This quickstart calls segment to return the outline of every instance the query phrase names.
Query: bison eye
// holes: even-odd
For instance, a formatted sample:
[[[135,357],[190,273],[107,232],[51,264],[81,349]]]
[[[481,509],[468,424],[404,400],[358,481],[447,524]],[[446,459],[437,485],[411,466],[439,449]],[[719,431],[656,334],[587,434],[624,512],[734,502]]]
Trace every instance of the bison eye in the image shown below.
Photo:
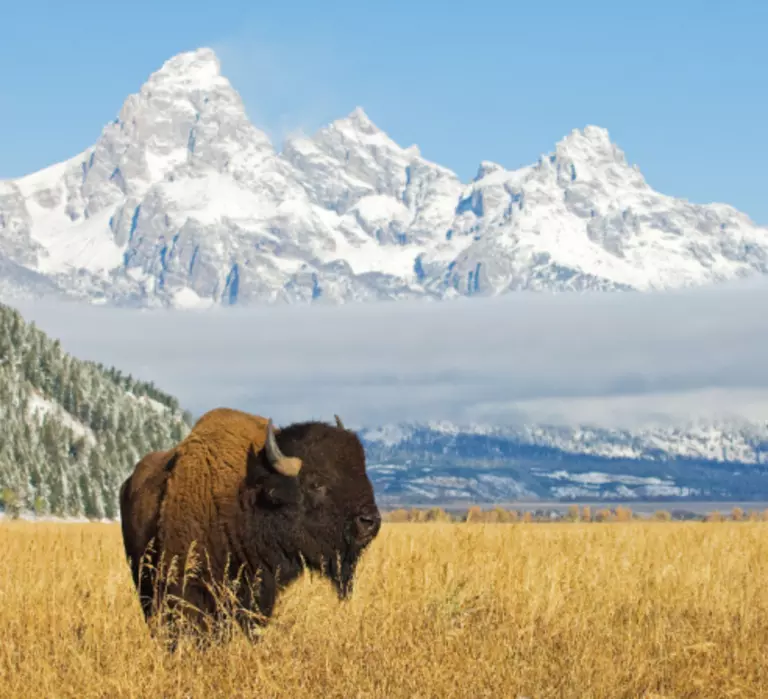
[[[328,490],[327,486],[320,484],[309,484],[309,495],[313,502],[318,503],[323,502],[327,498]]]

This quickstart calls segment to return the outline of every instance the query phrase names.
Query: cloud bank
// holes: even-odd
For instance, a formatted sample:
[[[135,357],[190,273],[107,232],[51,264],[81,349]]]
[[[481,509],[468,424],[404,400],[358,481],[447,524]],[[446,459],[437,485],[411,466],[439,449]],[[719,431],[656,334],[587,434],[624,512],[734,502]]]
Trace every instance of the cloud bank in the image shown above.
[[[516,293],[497,298],[433,302],[362,303],[337,306],[275,306],[188,311],[116,309],[67,303],[20,303],[15,306],[76,356],[112,364],[173,394],[196,415],[221,404],[272,415],[279,423],[308,418],[330,419],[338,412],[349,426],[375,425],[395,421],[445,420],[505,424],[528,421],[568,424],[585,423],[620,426],[729,416],[768,421],[768,283],[761,280],[693,290],[661,293],[559,294]]]

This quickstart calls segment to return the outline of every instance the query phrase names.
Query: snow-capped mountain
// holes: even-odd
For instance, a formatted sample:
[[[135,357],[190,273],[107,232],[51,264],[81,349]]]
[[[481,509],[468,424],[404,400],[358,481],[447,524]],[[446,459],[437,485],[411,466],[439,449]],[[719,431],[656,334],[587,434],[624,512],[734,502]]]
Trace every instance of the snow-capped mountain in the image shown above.
[[[240,96],[222,74],[214,51],[201,49],[172,57],[126,100],[114,121],[106,125],[94,146],[66,161],[17,180],[0,181],[0,293],[59,294],[114,304],[182,306],[282,301],[330,301],[499,294],[513,290],[646,290],[706,284],[768,271],[768,229],[754,225],[747,216],[723,204],[697,205],[654,192],[601,127],[574,130],[535,163],[514,172],[484,161],[472,182],[464,183],[451,171],[422,158],[417,147],[402,148],[372,123],[360,108],[308,137],[292,137],[278,153],[265,134],[249,122]]]
[[[437,503],[506,502],[525,500],[764,500],[768,498],[768,424],[726,422],[715,424],[696,424],[628,430],[538,425],[502,428],[438,423],[394,425],[363,429],[361,433],[377,498],[392,505]]]

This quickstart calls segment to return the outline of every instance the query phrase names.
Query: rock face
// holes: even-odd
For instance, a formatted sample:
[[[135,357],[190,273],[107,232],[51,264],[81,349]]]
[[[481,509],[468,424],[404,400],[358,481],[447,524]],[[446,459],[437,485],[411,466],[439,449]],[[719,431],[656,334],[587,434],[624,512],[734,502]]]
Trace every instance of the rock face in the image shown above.
[[[188,306],[266,302],[337,302],[354,300],[491,295],[517,290],[648,290],[701,285],[768,271],[768,229],[755,226],[747,216],[724,204],[696,205],[654,192],[603,129],[593,126],[570,133],[536,163],[513,172],[491,162],[482,162],[473,181],[463,184],[454,173],[421,157],[417,147],[402,148],[376,127],[360,108],[309,137],[292,137],[278,154],[266,135],[249,122],[240,97],[222,73],[214,52],[202,49],[170,58],[123,106],[116,119],[105,127],[95,145],[70,160],[17,180],[0,181],[0,269],[4,290],[58,294],[114,304]]]

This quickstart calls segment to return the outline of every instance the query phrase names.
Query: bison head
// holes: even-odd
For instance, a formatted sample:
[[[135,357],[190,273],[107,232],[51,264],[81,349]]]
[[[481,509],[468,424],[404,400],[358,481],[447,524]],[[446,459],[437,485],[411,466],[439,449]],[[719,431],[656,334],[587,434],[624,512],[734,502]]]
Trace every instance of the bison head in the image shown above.
[[[309,568],[323,572],[333,583],[341,600],[346,598],[352,590],[354,576],[358,558],[380,531],[381,518],[367,473],[363,446],[355,434],[345,429],[337,416],[335,427],[321,422],[308,422],[290,425],[277,432],[269,421],[264,448],[255,453],[249,466],[248,485],[258,496],[254,505],[262,516],[269,510],[271,545],[279,547],[287,558],[304,561]]]

